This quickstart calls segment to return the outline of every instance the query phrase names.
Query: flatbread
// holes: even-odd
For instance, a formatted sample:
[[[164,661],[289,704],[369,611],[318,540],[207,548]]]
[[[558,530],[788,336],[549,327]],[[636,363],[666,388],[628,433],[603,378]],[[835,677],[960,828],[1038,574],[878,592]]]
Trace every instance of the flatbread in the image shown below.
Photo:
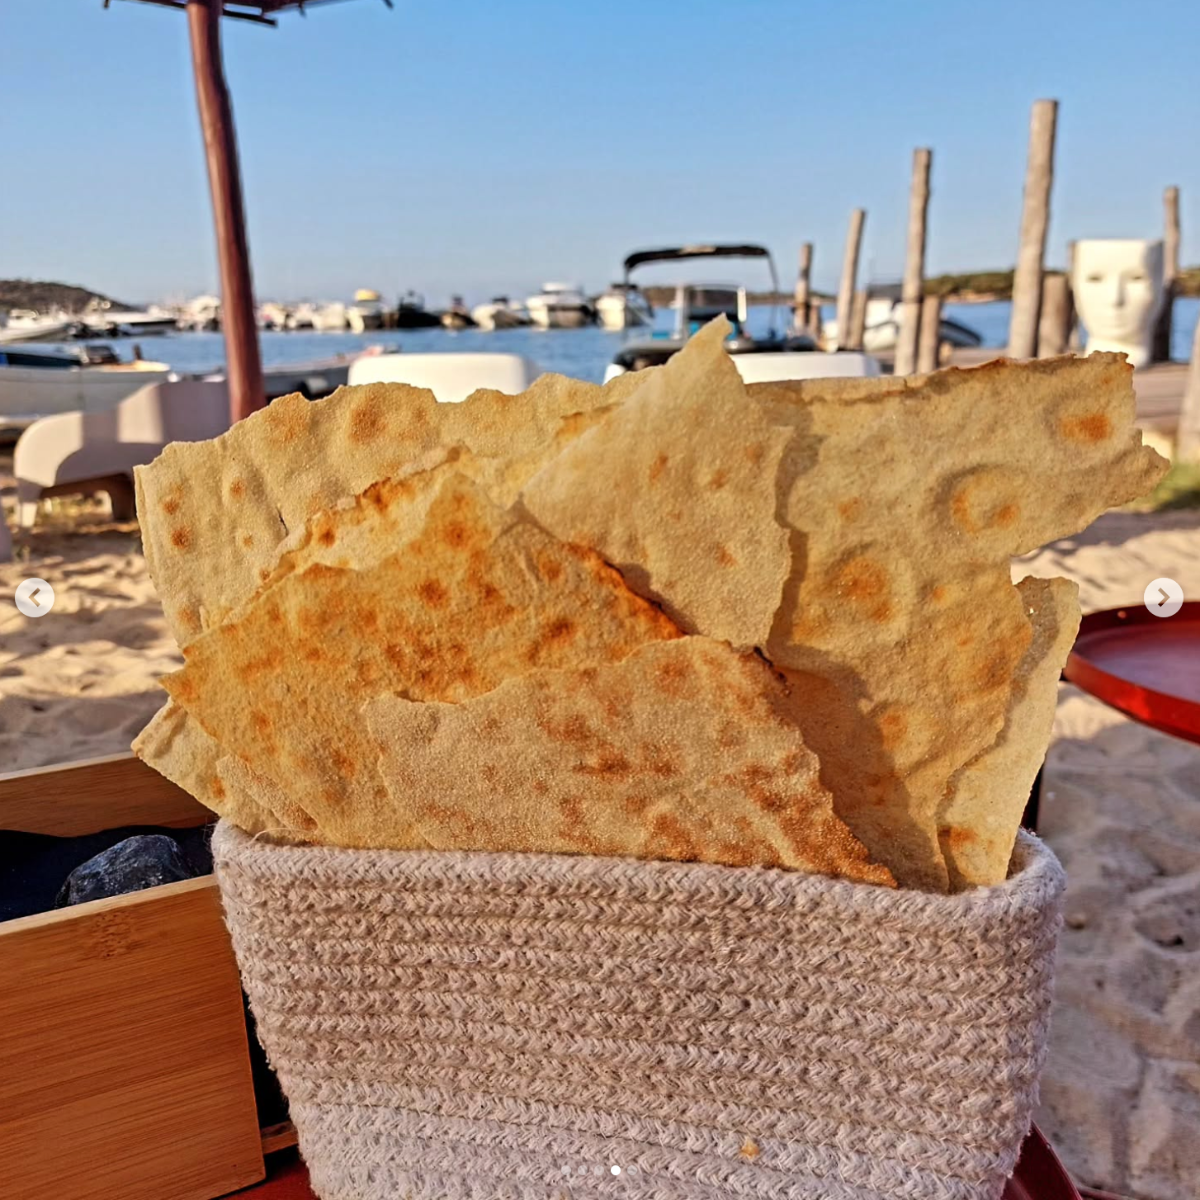
[[[138,514],[148,566],[164,607],[167,622],[181,648],[216,626],[253,594],[274,567],[281,544],[308,519],[384,479],[437,465],[459,443],[482,458],[502,456],[521,481],[523,460],[531,455],[535,466],[540,448],[585,426],[588,413],[619,402],[643,381],[631,375],[605,387],[553,375],[542,377],[520,397],[482,388],[460,404],[438,404],[431,391],[398,384],[375,384],[343,388],[315,403],[298,394],[282,397],[210,441],[170,444],[150,465],[135,468]]]
[[[217,765],[222,753],[219,746],[173,701],[168,700],[136,737],[131,748],[136,756],[213,811],[252,834],[261,833],[277,823],[271,813],[242,791],[228,787],[218,776]]]
[[[1069,580],[1027,577],[1016,586],[1032,624],[1033,638],[1016,671],[1003,727],[995,743],[957,773],[951,784],[951,794],[939,815],[939,837],[953,890],[998,884],[1006,878],[1014,840],[1034,780],[1044,759],[1055,714],[1060,674],[1081,623],[1077,585]]]
[[[748,398],[745,385],[722,344],[730,325],[721,317],[704,328],[600,423],[571,442],[522,490],[522,504],[542,525],[563,540],[591,546],[624,574],[639,593],[656,600],[685,631],[723,639],[742,649],[765,645],[791,564],[788,534],[776,518],[777,469],[791,430],[776,426]]]
[[[382,693],[460,703],[538,667],[561,668],[619,660],[647,641],[675,638],[679,631],[660,611],[631,592],[618,575],[589,551],[563,545],[531,523],[494,506],[473,483],[452,474],[429,508],[419,537],[363,570],[315,565],[279,581],[186,649],[184,669],[164,678],[164,687],[221,745],[294,796],[319,826],[318,839],[342,845],[406,848],[423,844],[409,813],[392,805],[374,767],[375,748],[358,714],[363,702]]]
[[[773,421],[796,430],[780,465],[781,518],[792,532],[793,564],[766,652],[810,700],[794,714],[843,819],[876,859],[889,865],[901,885],[945,892],[950,884],[938,834],[941,810],[955,774],[998,739],[1009,711],[1016,673],[1033,639],[1027,612],[1010,578],[1009,557],[1084,528],[1100,511],[1146,492],[1167,467],[1133,426],[1132,372],[1119,356],[1098,354],[1017,364],[1003,361],[906,380],[885,379],[754,385],[748,391]]]
[[[736,653],[725,642],[692,637],[644,645],[618,663],[572,670],[537,670],[459,704],[423,703],[387,696],[369,703],[363,712],[380,748],[382,773],[396,807],[411,811],[422,834],[438,849],[618,855],[796,869],[893,886],[889,871],[868,861],[866,850],[833,814],[832,798],[819,782],[817,762],[784,712],[785,684],[760,657]]]

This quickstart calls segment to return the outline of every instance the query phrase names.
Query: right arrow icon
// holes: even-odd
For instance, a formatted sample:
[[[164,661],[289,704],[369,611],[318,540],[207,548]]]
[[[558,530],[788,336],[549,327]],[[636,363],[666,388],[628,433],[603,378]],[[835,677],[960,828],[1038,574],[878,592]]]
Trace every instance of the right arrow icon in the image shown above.
[[[1184,599],[1182,588],[1176,581],[1167,577],[1152,580],[1146,587],[1144,593],[1144,602],[1148,611],[1157,617],[1166,618],[1173,616],[1181,609]]]

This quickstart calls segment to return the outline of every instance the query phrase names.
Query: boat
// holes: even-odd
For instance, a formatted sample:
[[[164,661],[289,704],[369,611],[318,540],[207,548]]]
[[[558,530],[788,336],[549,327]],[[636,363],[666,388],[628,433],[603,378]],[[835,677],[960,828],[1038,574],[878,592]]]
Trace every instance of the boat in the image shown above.
[[[499,296],[487,303],[479,305],[472,309],[471,316],[479,328],[486,330],[506,329],[530,325],[530,317],[524,306],[512,303],[508,296]]]
[[[446,328],[452,330],[460,330],[476,326],[470,311],[466,308],[462,296],[456,295],[451,298],[450,307],[441,314],[441,324]]]
[[[288,328],[289,311],[284,305],[277,302],[268,301],[261,303],[258,307],[256,315],[256,322],[259,329],[265,331],[279,331]]]
[[[219,297],[211,295],[202,295],[186,303],[178,319],[178,328],[187,330],[212,332],[220,329],[221,302]]]
[[[882,292],[868,298],[863,337],[863,349],[872,354],[893,352],[898,341],[900,312],[899,286],[888,285]],[[968,325],[943,315],[939,325],[939,344],[956,348],[978,347],[983,343],[983,336]],[[822,339],[826,345],[836,346],[838,339],[838,324],[836,318],[822,322]]]
[[[815,341],[807,335],[785,333],[780,306],[774,305],[771,326],[765,334],[753,335],[747,330],[748,294],[745,286],[723,283],[683,283],[676,286],[673,304],[676,314],[674,331],[624,342],[606,371],[606,380],[627,371],[664,363],[702,326],[718,316],[725,315],[733,328],[725,346],[732,356],[808,352],[816,351]],[[652,263],[705,259],[744,259],[765,262],[769,271],[772,294],[779,292],[777,271],[768,249],[754,244],[704,244],[640,251],[629,255],[624,262],[624,286],[632,287],[630,276],[638,268]],[[835,373],[851,366],[848,359]],[[798,363],[791,369],[804,370]]]
[[[298,304],[289,310],[285,315],[284,328],[291,331],[302,330],[312,330],[314,326],[314,319],[317,309],[315,305],[306,301]]]
[[[412,329],[438,327],[441,323],[440,316],[425,309],[424,298],[410,289],[399,302],[396,314],[396,329]]]
[[[175,314],[157,306],[146,309],[114,309],[111,301],[94,301],[81,313],[80,321],[88,336],[151,336],[174,332],[178,327],[178,320]]]
[[[578,328],[590,323],[594,318],[594,310],[584,295],[581,288],[563,283],[546,283],[540,293],[527,299],[525,306],[534,325],[542,329],[559,328]]]
[[[72,319],[62,314],[49,316],[32,311],[19,309],[0,316],[0,345],[64,340],[72,335],[77,323]]]
[[[109,346],[85,346],[71,351],[44,352],[28,349],[0,349],[0,430],[20,430],[40,417],[67,412],[95,412],[109,409],[143,386],[177,378],[166,363],[144,360],[120,361]]]
[[[607,330],[617,331],[651,324],[653,320],[653,308],[646,296],[634,285],[623,282],[613,284],[594,301],[597,322]]]
[[[345,311],[351,331],[357,333],[380,330],[384,327],[386,312],[379,293],[371,289],[360,289],[355,292],[354,303]]]
[[[316,332],[344,332],[349,328],[349,324],[346,305],[339,302],[321,306],[314,309],[312,316],[312,329]]]

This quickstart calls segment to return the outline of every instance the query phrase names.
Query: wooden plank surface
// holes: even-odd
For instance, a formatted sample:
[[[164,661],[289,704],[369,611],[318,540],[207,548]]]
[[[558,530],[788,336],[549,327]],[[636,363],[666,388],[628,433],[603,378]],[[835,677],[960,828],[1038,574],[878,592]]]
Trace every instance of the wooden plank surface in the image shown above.
[[[0,775],[0,829],[65,836],[78,836],[124,826],[141,824],[180,827],[197,826],[215,818],[192,797],[129,753]]]
[[[214,881],[211,876],[0,924],[0,1159],[4,1200],[209,1200],[262,1179],[264,1170],[237,972]]]

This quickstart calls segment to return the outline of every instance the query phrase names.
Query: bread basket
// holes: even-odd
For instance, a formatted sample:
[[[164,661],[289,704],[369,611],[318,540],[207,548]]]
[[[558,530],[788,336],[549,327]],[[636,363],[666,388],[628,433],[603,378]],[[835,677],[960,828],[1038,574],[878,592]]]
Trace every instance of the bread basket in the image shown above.
[[[1063,875],[1051,851],[1022,832],[1006,883],[951,896],[896,891],[784,871],[590,857],[286,847],[253,839],[223,821],[212,841],[219,887],[258,1032],[286,1092],[314,1189],[323,1200],[484,1200],[564,1197],[645,1200],[898,1200],[998,1200],[1030,1123],[1046,1042]]]

